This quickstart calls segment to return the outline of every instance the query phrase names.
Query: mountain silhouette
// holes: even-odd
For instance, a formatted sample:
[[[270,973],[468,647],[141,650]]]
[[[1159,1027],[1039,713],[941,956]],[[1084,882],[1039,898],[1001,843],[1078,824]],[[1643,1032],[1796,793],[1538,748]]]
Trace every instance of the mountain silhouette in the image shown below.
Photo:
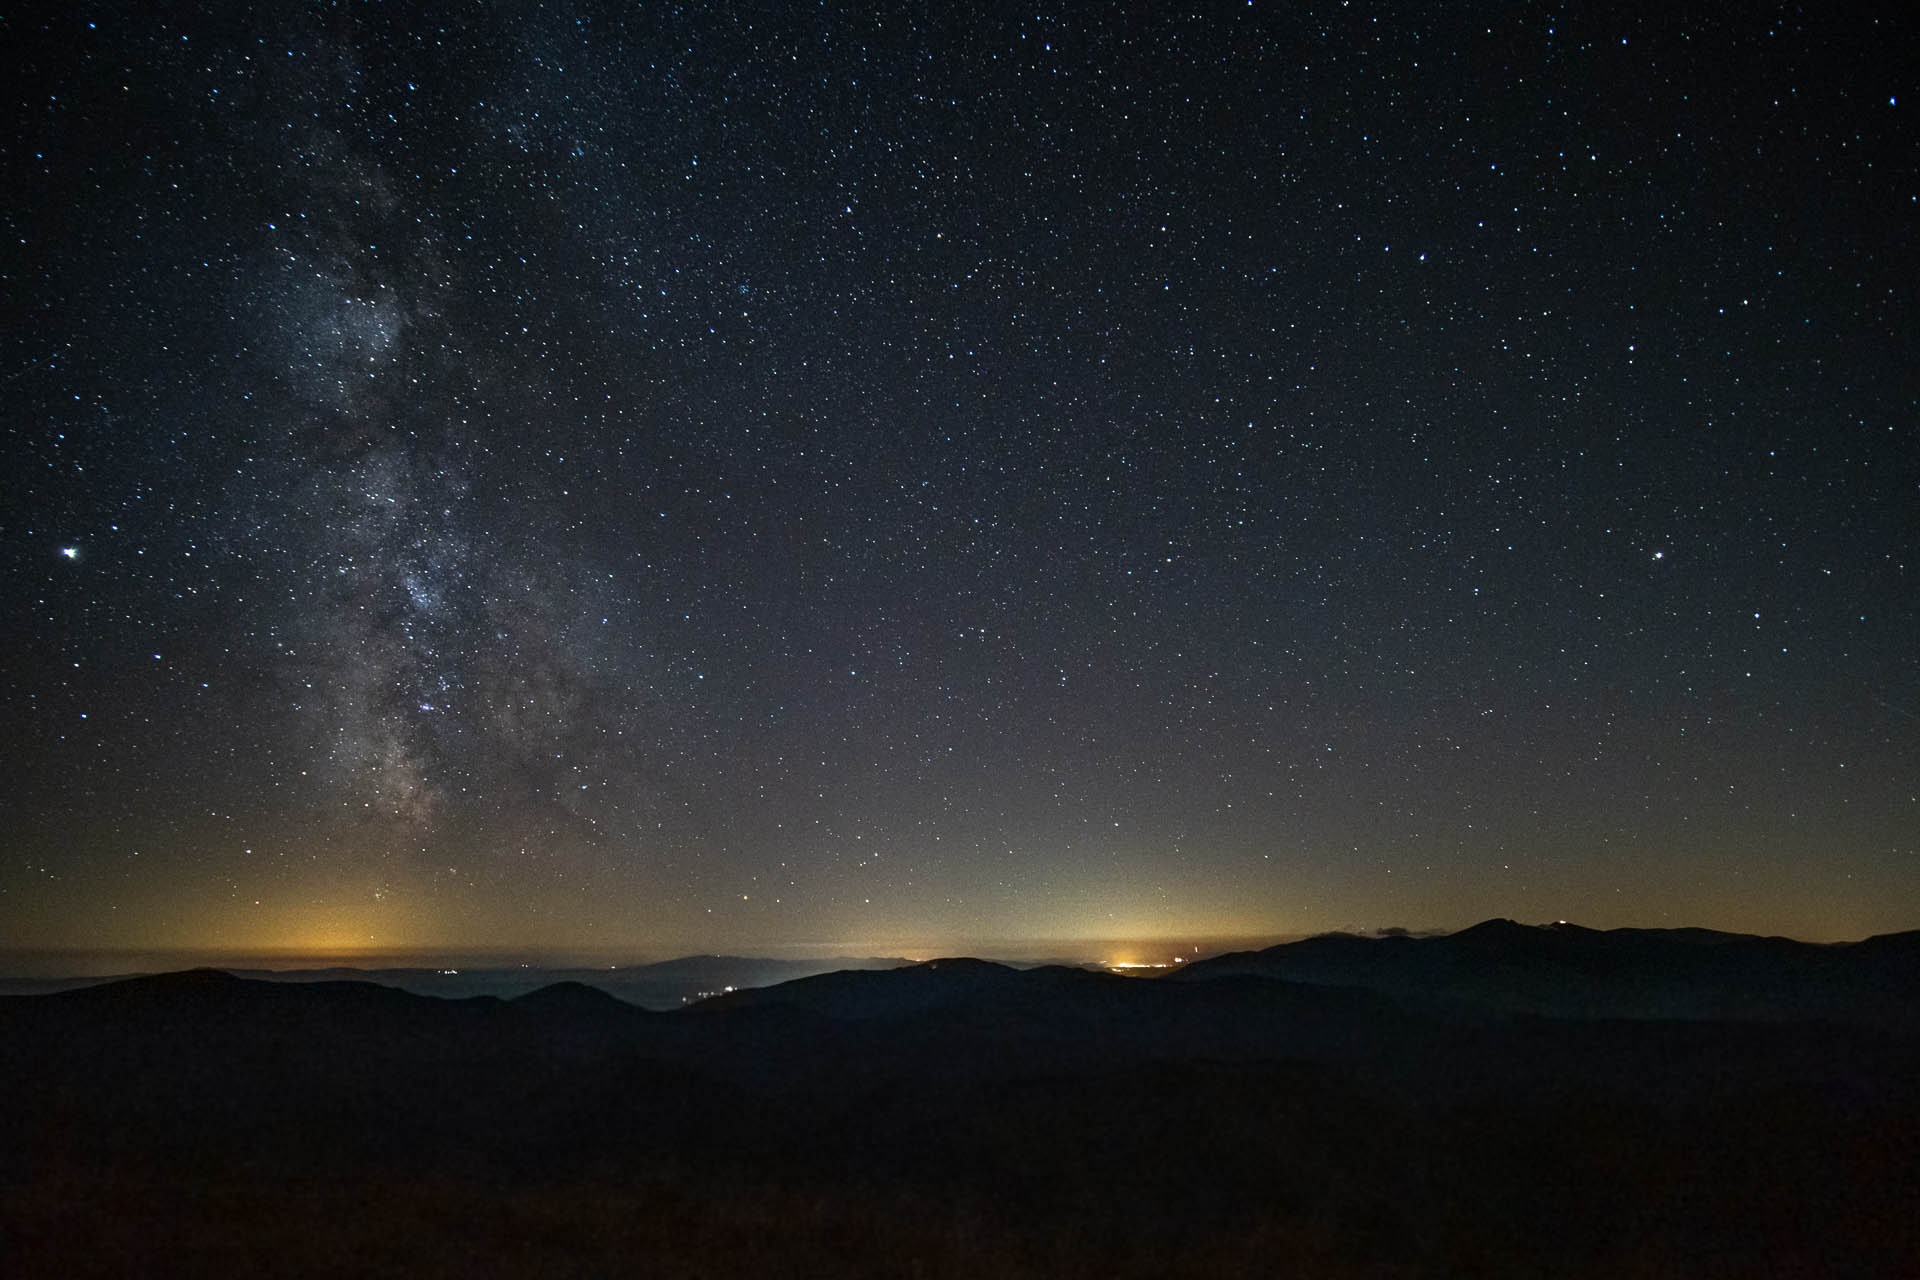
[[[1594,930],[1493,921],[1445,938],[1329,936],[1198,962],[1157,979],[956,958],[897,968],[824,974],[654,1013],[571,979],[511,999],[430,997],[365,982],[274,983],[203,970],[0,1001],[0,1270],[11,1275],[197,1274],[335,1274],[711,1274],[968,1275],[1560,1274],[1759,1273],[1920,1274],[1920,1035],[1883,1006],[1913,988],[1920,947],[1914,934],[1831,948],[1700,930]]]
[[[1187,964],[1160,980],[1201,983],[1234,974],[1368,989],[1446,1013],[1526,1013],[1565,1017],[1783,1020],[1816,1018],[1912,1029],[1920,1025],[1920,946],[1902,941],[1910,935],[1829,945],[1700,929],[1590,929],[1564,923],[1531,926],[1496,918],[1450,935],[1367,937],[1333,933],[1256,951],[1232,953]]]
[[[574,1017],[589,1017],[613,1014],[633,1007],[600,988],[576,981],[567,980],[546,985],[526,994],[514,998],[510,1003],[517,1008]]]
[[[929,1009],[992,992],[1031,988],[1037,985],[1097,981],[1104,975],[1057,966],[1023,970],[984,960],[956,956],[893,969],[828,973],[761,988],[746,989],[714,997],[702,1003],[708,1010],[781,1004],[839,1018],[879,1017]]]

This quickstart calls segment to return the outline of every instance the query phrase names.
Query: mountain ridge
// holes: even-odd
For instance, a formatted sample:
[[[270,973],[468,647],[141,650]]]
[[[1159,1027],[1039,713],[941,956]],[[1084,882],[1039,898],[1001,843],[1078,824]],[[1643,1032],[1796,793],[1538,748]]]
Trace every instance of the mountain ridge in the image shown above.
[[[754,1222],[768,1243],[759,1264],[716,1267],[704,1246],[683,1246],[681,1274],[791,1274],[794,1231],[838,1231],[849,1210],[952,1224],[951,1232],[847,1275],[910,1274],[923,1245],[966,1250],[981,1237],[1039,1251],[1030,1267],[996,1253],[972,1257],[963,1273],[1021,1276],[1269,1275],[1282,1262],[1322,1275],[1690,1274],[1684,1261],[1713,1256],[1732,1274],[1757,1274],[1781,1259],[1852,1259],[1855,1274],[1915,1274],[1920,1241],[1910,1209],[1920,1167],[1920,1036],[1836,1003],[1807,1018],[1616,1017],[1581,982],[1635,984],[1640,969],[1529,962],[1537,948],[1769,957],[1780,951],[1500,927],[1464,940],[1321,938],[1294,952],[1326,968],[1315,982],[1221,968],[1154,978],[956,958],[882,971],[841,971],[653,1013],[569,979],[509,999],[423,995],[366,982],[276,983],[203,970],[0,1000],[0,1270],[20,1242],[52,1241],[36,1274],[144,1274],[151,1240],[245,1241],[193,1274],[258,1274],[260,1258],[314,1259],[310,1274],[352,1274],[404,1243],[410,1275],[511,1274],[481,1264],[503,1238],[522,1242],[525,1274],[562,1246],[594,1261],[578,1274],[620,1274],[702,1220],[727,1239]],[[1443,998],[1403,976],[1410,960],[1452,956],[1451,981],[1493,972],[1509,989],[1565,1015]],[[1817,954],[1906,988],[1920,952],[1899,940],[1859,950],[1784,953],[1790,966]],[[330,1253],[346,1224],[369,1255]]]
[[[1427,936],[1330,934],[1197,960],[1154,980],[1195,984],[1234,974],[1372,989],[1441,1010],[1579,1017],[1784,1020],[1823,1017],[1920,1030],[1920,931],[1831,944],[1695,928],[1594,930],[1564,921],[1532,926],[1497,917],[1453,933]]]

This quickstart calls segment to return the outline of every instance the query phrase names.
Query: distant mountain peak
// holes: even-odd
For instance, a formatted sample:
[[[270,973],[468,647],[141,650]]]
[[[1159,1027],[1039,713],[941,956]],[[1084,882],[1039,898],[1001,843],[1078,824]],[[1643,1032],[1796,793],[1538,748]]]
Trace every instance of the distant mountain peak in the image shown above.
[[[1522,924],[1509,918],[1498,917],[1486,920],[1448,936],[1455,939],[1498,940],[1533,936],[1541,932],[1539,928]]]
[[[982,974],[1001,971],[1011,971],[1010,967],[996,962],[970,957],[961,956],[938,958],[908,967],[913,970],[930,972],[942,969],[950,973],[970,973]]]
[[[562,980],[537,989],[515,998],[510,1003],[517,1007],[544,1010],[576,1012],[596,1012],[634,1007],[598,987],[574,980]]]
[[[139,986],[144,988],[163,990],[200,990],[220,988],[236,988],[246,984],[247,980],[226,971],[209,967],[198,968],[118,979],[101,985],[115,987]]]

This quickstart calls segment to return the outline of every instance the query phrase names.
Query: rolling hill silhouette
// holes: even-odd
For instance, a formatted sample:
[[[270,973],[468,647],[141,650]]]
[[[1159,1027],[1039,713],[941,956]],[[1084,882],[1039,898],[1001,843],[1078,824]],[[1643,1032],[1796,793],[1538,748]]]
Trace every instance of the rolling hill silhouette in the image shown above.
[[[1620,929],[1598,931],[1564,923],[1533,927],[1498,918],[1446,936],[1372,938],[1335,934],[1197,961],[1167,975],[1168,982],[1202,982],[1233,974],[1365,988],[1452,1012],[1534,1013],[1562,1017],[1772,1020],[1821,1019],[1920,1029],[1920,933],[1889,935],[1850,944],[1820,945],[1700,929]]]
[[[571,980],[511,998],[439,999],[363,982],[270,983],[199,970],[0,1001],[0,1270],[8,1275],[169,1274],[277,1274],[1176,1275],[1920,1273],[1920,1035],[1890,1011],[1916,980],[1912,934],[1832,948],[1691,930],[1598,931],[1494,922],[1441,939],[1333,936],[1205,961],[1156,979],[953,959],[887,970],[829,973],[653,1013]]]

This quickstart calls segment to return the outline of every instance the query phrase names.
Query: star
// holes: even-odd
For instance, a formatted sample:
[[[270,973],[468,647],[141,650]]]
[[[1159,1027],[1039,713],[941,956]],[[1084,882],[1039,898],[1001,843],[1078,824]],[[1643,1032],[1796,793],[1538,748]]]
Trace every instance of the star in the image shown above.
[[[1113,895],[1142,930],[1288,934],[1393,919],[1431,928],[1498,916],[1628,924],[1666,917],[1842,938],[1912,928],[1911,733],[1915,541],[1899,379],[1904,254],[1898,112],[1857,112],[1858,70],[1784,46],[1762,18],[1710,16],[1717,42],[1801,86],[1786,106],[1746,91],[1734,51],[1679,90],[1659,68],[1688,62],[1684,22],[1618,43],[1483,30],[1456,53],[1513,67],[1500,93],[1450,72],[1454,24],[1417,17],[1363,39],[1365,65],[1270,77],[1296,44],[1289,19],[1054,21],[1038,42],[1022,19],[900,33],[849,8],[827,42],[703,9],[620,36],[515,5],[458,37],[404,14],[321,23],[256,5],[258,26],[102,24],[12,87],[29,147],[17,249],[38,319],[0,336],[9,404],[36,429],[6,432],[8,507],[38,573],[0,575],[9,669],[0,773],[27,803],[0,829],[0,943],[115,947],[237,938],[235,922],[194,904],[267,867],[255,943],[304,938],[332,911],[349,941],[369,884],[422,936],[708,951],[835,939],[869,915],[899,940],[1108,932]],[[778,866],[783,910],[718,922],[697,906]],[[1794,255],[1779,236],[1812,188],[1843,253]],[[45,847],[62,875],[27,892],[6,874]],[[169,923],[105,928],[97,894]],[[1617,101],[1584,87],[1638,71],[1651,94]],[[129,165],[126,137],[195,140]],[[129,876],[121,832],[157,833]],[[1828,833],[1782,820],[1813,809],[1842,819]],[[590,927],[619,901],[618,939]],[[1782,710],[1820,707],[1819,735]]]

